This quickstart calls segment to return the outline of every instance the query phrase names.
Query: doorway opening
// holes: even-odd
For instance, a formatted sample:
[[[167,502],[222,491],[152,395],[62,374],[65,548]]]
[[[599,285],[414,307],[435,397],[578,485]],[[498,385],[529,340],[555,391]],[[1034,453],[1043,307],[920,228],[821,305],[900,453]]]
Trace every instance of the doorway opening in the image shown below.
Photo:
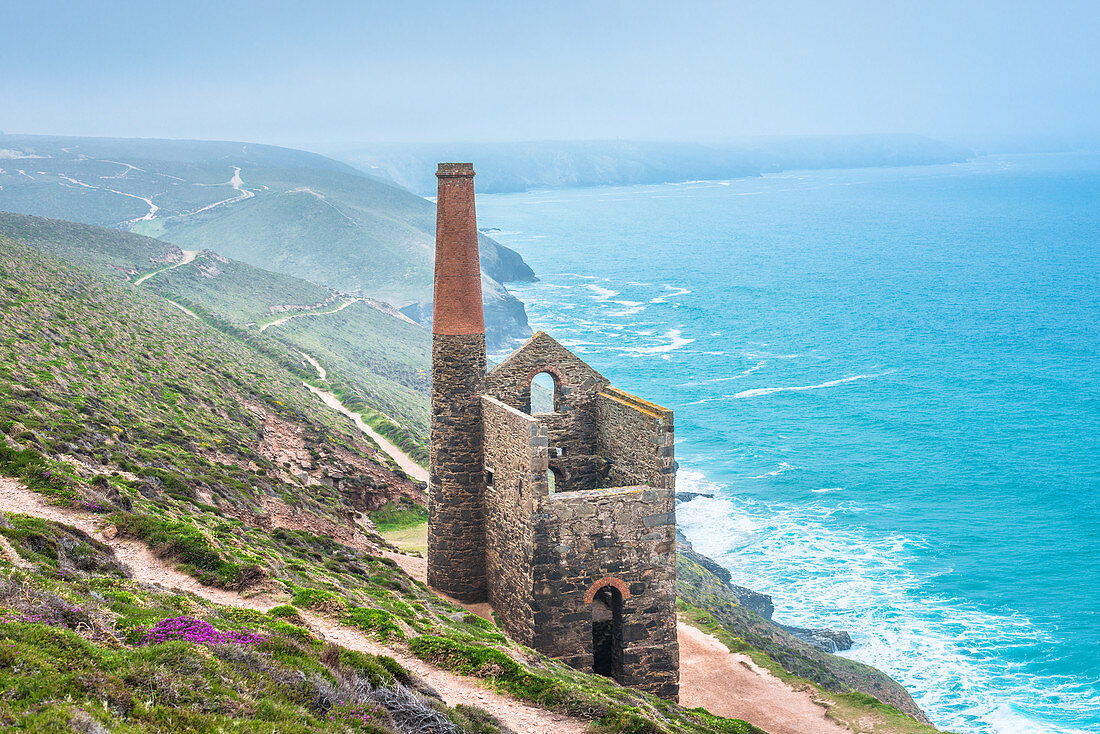
[[[622,616],[623,598],[621,592],[614,586],[608,585],[599,589],[595,594],[592,601],[593,673],[619,680],[622,676],[622,648],[623,644],[622,625]]]

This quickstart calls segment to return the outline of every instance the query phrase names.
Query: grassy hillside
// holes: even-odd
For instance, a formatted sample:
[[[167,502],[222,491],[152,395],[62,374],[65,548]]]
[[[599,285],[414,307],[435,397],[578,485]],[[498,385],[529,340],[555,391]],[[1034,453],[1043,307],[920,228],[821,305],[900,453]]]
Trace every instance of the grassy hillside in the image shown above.
[[[201,504],[262,512],[262,497],[274,497],[334,519],[344,510],[344,493],[356,494],[365,487],[378,489],[379,501],[408,490],[408,482],[387,469],[387,462],[353,426],[327,409],[301,386],[298,354],[270,339],[263,353],[183,314],[162,298],[84,271],[0,233],[0,432],[9,438],[0,463],[65,500],[123,509],[147,495],[167,502]],[[338,490],[321,481],[328,471],[361,476]],[[131,478],[126,481],[112,479],[112,471]]]
[[[430,357],[430,334],[401,315],[387,312],[359,302],[337,313],[320,316],[299,316],[312,311],[325,312],[349,301],[336,291],[301,279],[267,271],[205,251],[185,266],[170,267],[182,260],[181,250],[161,240],[63,221],[0,213],[0,235],[76,263],[117,281],[134,283],[146,274],[161,271],[141,282],[140,289],[164,296],[266,350],[275,350],[306,379],[316,378],[316,371],[302,357],[303,350],[321,362],[329,372],[328,384],[360,407],[385,415],[406,428],[416,444],[424,442],[427,432],[427,368]],[[258,330],[271,321],[297,315],[285,323]]]
[[[155,236],[185,249],[207,249],[267,270],[306,279],[324,286],[392,302],[399,307],[430,303],[434,244],[434,204],[407,191],[366,176],[345,165],[314,154],[268,146],[221,142],[0,136],[0,148],[14,152],[0,162],[0,210],[103,225]],[[482,237],[483,269],[494,282],[531,279],[533,275],[516,253]],[[517,337],[527,333],[526,317],[518,300],[495,287],[486,292],[494,329]]]

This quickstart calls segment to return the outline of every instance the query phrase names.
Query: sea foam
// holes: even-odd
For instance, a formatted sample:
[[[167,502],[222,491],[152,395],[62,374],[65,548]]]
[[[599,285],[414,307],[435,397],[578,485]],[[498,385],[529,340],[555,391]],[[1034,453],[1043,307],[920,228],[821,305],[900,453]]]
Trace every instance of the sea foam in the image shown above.
[[[680,490],[706,492],[718,496],[698,498],[677,507],[678,523],[698,551],[714,558],[732,572],[734,582],[774,596],[776,621],[799,626],[825,626],[850,631],[856,645],[843,655],[888,671],[912,693],[922,709],[933,714],[937,726],[969,734],[1078,734],[1079,730],[1046,722],[1074,709],[1086,714],[1100,705],[1100,696],[1072,685],[1070,679],[1036,678],[995,654],[1003,649],[1047,644],[1050,634],[1020,615],[988,613],[958,599],[940,597],[925,591],[929,575],[913,571],[912,557],[928,548],[928,542],[895,534],[878,534],[841,529],[832,519],[836,508],[825,506],[795,506],[730,496],[722,486],[709,480],[698,471],[681,469],[676,478]],[[786,469],[781,468],[755,478],[773,477]]]

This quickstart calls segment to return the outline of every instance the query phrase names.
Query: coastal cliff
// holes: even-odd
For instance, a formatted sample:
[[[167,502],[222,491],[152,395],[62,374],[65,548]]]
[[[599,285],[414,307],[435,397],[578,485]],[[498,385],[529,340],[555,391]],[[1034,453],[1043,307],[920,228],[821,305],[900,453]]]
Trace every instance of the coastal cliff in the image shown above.
[[[870,666],[830,654],[791,633],[766,617],[773,607],[770,597],[735,586],[717,575],[712,568],[722,568],[712,560],[692,550],[689,546],[678,551],[678,592],[684,612],[690,617],[693,609],[704,613],[694,615],[693,621],[718,626],[742,643],[745,649],[763,653],[784,672],[810,681],[826,691],[838,694],[862,693],[894,708],[923,724],[931,723],[906,689],[884,673]]]

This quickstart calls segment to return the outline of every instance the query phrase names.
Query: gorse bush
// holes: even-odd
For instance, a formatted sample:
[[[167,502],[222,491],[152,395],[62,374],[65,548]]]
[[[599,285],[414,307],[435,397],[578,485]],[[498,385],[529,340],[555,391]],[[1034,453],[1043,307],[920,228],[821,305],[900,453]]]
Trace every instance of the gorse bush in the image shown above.
[[[341,616],[342,622],[371,633],[383,641],[388,641],[405,637],[404,633],[392,614],[382,609],[358,607],[349,607],[346,613]]]

